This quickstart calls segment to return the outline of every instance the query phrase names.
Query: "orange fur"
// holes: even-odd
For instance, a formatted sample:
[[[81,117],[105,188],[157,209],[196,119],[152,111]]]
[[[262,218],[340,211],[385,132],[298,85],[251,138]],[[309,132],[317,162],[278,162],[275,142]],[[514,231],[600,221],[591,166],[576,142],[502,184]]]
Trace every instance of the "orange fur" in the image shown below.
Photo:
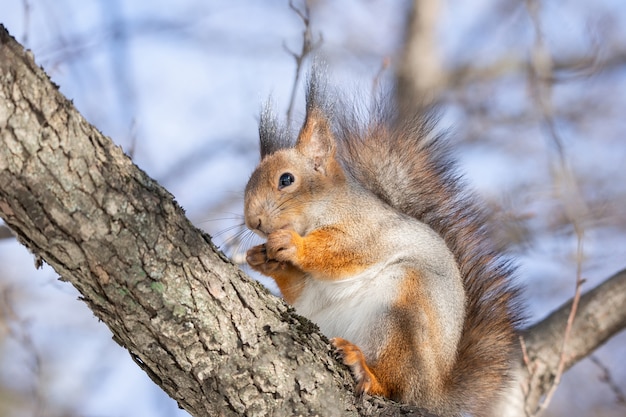
[[[321,279],[339,279],[359,273],[369,265],[369,257],[358,248],[350,246],[341,241],[342,233],[336,228],[317,229],[302,237],[293,231],[276,231],[283,237],[289,236],[293,251],[288,252],[290,256],[282,260],[289,261],[298,266],[303,270],[320,274],[315,277]]]
[[[344,363],[349,367],[357,382],[357,394],[381,395],[399,401],[408,402],[419,400],[420,404],[434,411],[440,406],[436,401],[444,396],[445,382],[449,377],[454,358],[441,357],[442,344],[440,326],[431,305],[432,301],[428,299],[420,283],[421,278],[418,271],[410,270],[402,281],[398,299],[394,302],[391,312],[393,325],[385,335],[372,335],[380,339],[380,352],[375,359],[368,361],[359,347],[341,338],[333,338],[331,342],[341,356]]]

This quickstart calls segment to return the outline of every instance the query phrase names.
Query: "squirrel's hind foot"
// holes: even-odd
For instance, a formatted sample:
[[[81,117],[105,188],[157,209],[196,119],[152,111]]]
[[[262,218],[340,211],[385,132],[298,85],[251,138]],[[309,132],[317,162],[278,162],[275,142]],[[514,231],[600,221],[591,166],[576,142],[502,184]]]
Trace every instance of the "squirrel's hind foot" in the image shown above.
[[[331,343],[340,357],[343,363],[350,368],[351,372],[357,383],[356,392],[359,396],[365,394],[374,395],[387,396],[387,391],[380,383],[370,367],[368,366],[363,353],[359,347],[352,343],[342,338],[337,337],[330,340]]]

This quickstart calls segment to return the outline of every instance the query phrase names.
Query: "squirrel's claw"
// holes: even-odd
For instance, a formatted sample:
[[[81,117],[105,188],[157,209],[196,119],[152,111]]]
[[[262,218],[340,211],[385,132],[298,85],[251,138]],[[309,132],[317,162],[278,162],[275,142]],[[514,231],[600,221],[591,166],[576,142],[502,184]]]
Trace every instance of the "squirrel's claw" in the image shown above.
[[[284,268],[284,263],[279,261],[268,258],[265,244],[255,246],[247,251],[246,260],[250,267],[255,270],[259,272],[267,275],[272,272],[280,268]]]
[[[248,264],[252,267],[258,266],[266,262],[267,258],[266,252],[264,243],[263,245],[258,245],[253,247],[247,251],[246,256],[246,260]]]
[[[363,353],[359,347],[344,339],[337,337],[330,340],[331,344],[335,349],[344,364],[349,367],[354,378],[357,383],[356,392],[359,395],[366,393],[374,395],[386,395],[383,388],[367,364]]]

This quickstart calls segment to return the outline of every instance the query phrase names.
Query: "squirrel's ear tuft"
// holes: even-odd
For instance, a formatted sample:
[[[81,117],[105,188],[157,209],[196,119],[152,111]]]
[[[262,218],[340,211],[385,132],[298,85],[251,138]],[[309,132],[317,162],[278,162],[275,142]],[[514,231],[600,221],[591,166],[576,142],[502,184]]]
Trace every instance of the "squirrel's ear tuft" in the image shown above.
[[[306,99],[306,116],[304,124],[299,134],[296,144],[296,148],[303,154],[313,159],[316,169],[327,166],[328,162],[334,159],[336,147],[336,142],[333,134],[332,123],[331,119],[334,112],[330,93],[328,89],[326,67],[322,61],[316,59],[313,63],[312,67],[308,75]]]
[[[329,104],[329,95],[328,90],[326,68],[324,64],[317,60],[315,60],[312,67],[309,72],[307,78],[306,103],[306,108],[307,114],[313,110],[323,108],[327,109]]]
[[[314,108],[310,108],[307,112],[305,123],[301,130],[296,143],[296,149],[306,156],[313,159],[316,169],[326,166],[329,161],[334,158],[336,146],[329,119],[326,116],[320,109]]]
[[[270,101],[268,100],[261,112],[259,126],[260,150],[262,160],[267,156],[281,149],[289,148],[293,146],[288,129],[286,127],[279,123],[278,119],[274,112]]]

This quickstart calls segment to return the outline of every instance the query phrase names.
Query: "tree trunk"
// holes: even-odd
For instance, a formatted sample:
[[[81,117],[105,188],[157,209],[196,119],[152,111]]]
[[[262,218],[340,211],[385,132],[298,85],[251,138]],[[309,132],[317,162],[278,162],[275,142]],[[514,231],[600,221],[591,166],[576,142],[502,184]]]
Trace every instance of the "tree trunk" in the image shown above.
[[[96,316],[109,326],[117,342],[127,348],[138,365],[182,407],[195,416],[246,415],[358,415],[355,400],[348,388],[353,384],[349,373],[329,355],[329,345],[312,323],[294,314],[288,306],[245,275],[218,251],[207,236],[193,226],[170,194],[137,168],[123,152],[83,119],[70,102],[62,96],[29,55],[0,26],[0,214],[24,245],[52,266],[62,278],[75,286]]]

